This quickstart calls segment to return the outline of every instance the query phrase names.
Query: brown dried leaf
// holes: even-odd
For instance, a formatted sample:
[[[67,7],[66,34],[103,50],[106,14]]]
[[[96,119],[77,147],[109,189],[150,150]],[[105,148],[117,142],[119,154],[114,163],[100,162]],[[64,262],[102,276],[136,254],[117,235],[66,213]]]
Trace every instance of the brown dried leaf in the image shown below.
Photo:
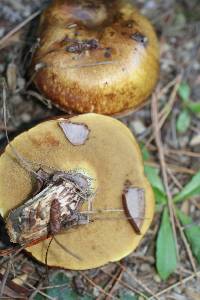
[[[82,183],[80,174],[69,174],[61,172],[54,175],[43,187],[41,191],[23,204],[10,212],[6,220],[6,228],[11,242],[20,244],[21,245],[29,245],[34,244],[62,230],[70,228],[79,224],[88,224],[88,216],[84,215],[78,216],[79,210],[83,203],[87,197],[89,190],[89,185],[83,191],[79,185],[79,182]]]

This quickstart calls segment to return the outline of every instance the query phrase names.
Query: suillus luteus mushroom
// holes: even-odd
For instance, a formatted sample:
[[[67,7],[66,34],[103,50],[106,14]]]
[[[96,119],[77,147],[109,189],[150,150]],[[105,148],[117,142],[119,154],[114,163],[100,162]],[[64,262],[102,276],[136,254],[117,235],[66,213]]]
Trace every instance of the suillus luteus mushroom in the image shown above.
[[[152,190],[144,174],[144,168],[139,146],[127,127],[117,120],[110,117],[91,113],[68,118],[60,118],[46,121],[19,135],[6,147],[4,152],[0,157],[0,208],[11,241],[25,247],[28,252],[39,261],[44,263],[50,238],[55,237],[52,241],[48,253],[48,265],[79,270],[94,268],[120,259],[132,252],[141,240],[152,220],[154,208],[154,198]],[[19,153],[31,166],[34,172],[29,172],[16,158],[15,153]]]
[[[42,15],[38,32],[39,43],[33,58],[31,73],[38,90],[54,104],[66,112],[76,112],[81,113],[92,112],[110,115],[127,113],[141,106],[151,93],[158,79],[159,67],[159,53],[157,37],[151,24],[128,0],[113,0],[109,1],[103,0],[54,0]]]

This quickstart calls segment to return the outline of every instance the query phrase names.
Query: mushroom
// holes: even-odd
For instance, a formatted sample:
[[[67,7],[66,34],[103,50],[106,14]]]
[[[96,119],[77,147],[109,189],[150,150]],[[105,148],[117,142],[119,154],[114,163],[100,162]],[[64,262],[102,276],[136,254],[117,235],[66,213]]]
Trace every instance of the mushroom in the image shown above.
[[[42,15],[39,30],[39,44],[32,61],[32,70],[34,81],[38,89],[57,106],[67,112],[71,111],[80,113],[93,112],[111,115],[126,113],[135,109],[142,105],[151,93],[157,81],[159,70],[159,55],[158,42],[153,28],[149,21],[143,16],[138,11],[128,0],[91,0],[55,0]]]
[[[154,198],[152,190],[144,174],[143,163],[139,147],[128,128],[119,121],[110,117],[91,113],[72,117],[68,119],[62,118],[46,121],[19,135],[11,143],[11,147],[7,146],[4,152],[0,157],[0,211],[5,221],[12,242],[22,243],[31,240],[37,243],[29,246],[26,250],[39,261],[44,263],[50,236],[55,236],[50,245],[48,255],[48,265],[78,270],[94,268],[112,262],[119,260],[133,251],[139,243],[147,230],[152,220],[154,209]],[[34,166],[34,171],[38,174],[38,178],[50,178],[50,181],[33,194],[36,182],[31,173],[21,166],[13,153],[12,149]],[[65,183],[79,189],[77,193],[71,193],[71,200],[78,200],[80,205],[75,208],[74,203],[70,202],[72,214],[66,218],[67,210],[63,203],[70,197],[67,191],[64,195],[62,188]],[[78,217],[70,226],[68,220],[76,210]],[[42,221],[52,217],[51,225]],[[35,226],[41,221],[39,229],[44,229],[42,234]],[[45,240],[38,243],[37,239],[41,237],[43,233]],[[63,215],[55,215],[62,206]],[[29,231],[22,225],[28,223],[30,227]],[[55,183],[56,189],[52,190],[51,182]],[[38,199],[42,200],[38,209]]]

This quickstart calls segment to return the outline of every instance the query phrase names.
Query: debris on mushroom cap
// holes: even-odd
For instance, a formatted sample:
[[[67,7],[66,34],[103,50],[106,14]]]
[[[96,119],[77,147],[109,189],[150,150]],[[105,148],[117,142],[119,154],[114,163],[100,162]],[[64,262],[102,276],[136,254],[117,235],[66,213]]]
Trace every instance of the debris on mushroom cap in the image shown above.
[[[139,188],[131,186],[127,187],[127,185],[122,196],[124,208],[129,218],[130,222],[132,225],[137,234],[141,234],[141,229],[145,216],[145,198],[144,189]]]
[[[73,145],[78,146],[82,145],[85,143],[89,136],[89,130],[86,124],[74,123],[66,121],[60,121],[59,124],[63,131],[66,137]]]
[[[75,173],[72,175],[62,172],[60,172],[50,177],[52,178],[47,180],[47,185],[33,197],[20,206],[10,212],[6,220],[6,225],[11,242],[23,245],[34,243],[37,239],[41,240],[67,229],[71,228],[80,224],[88,224],[88,218],[86,214],[79,215],[78,211],[84,202],[89,199],[90,193],[88,184],[84,191],[80,185],[79,187],[79,182],[83,183],[83,174],[80,178],[80,175]]]
[[[58,186],[67,179],[79,186],[82,192],[91,188],[92,205],[86,201],[78,210],[79,216],[85,216],[89,219],[78,220],[82,224],[57,234],[56,239],[59,243],[52,241],[48,254],[48,265],[80,270],[98,267],[112,261],[118,261],[133,251],[140,241],[150,225],[153,216],[154,206],[154,198],[152,190],[144,175],[143,164],[139,147],[128,128],[119,121],[110,117],[94,114],[84,114],[67,119],[60,119],[47,121],[39,124],[27,132],[21,134],[11,142],[12,146],[24,157],[29,161],[36,163],[38,170],[38,163],[45,171],[50,170]],[[0,157],[0,207],[5,219],[12,210],[25,204],[32,194],[34,186],[31,174],[25,171],[13,158],[11,150],[8,146]],[[142,223],[137,225],[142,235],[137,234],[129,221],[132,215],[135,222],[136,211],[129,215],[124,210],[122,198],[122,194],[126,191],[125,187],[142,189],[149,199],[145,203],[144,211],[138,213],[142,216]],[[83,146],[75,146],[67,139],[59,125],[60,121],[78,124],[85,124],[89,130],[89,137]],[[49,240],[46,240],[27,249],[39,261],[44,262]],[[55,208],[58,203],[52,201],[59,198],[55,197],[51,198],[53,206],[51,213],[49,208],[48,213],[55,216]],[[60,229],[53,216],[54,223],[51,228],[54,232]],[[69,255],[60,245],[69,249],[74,255]],[[59,200],[61,211],[67,211],[62,206],[63,202]],[[128,205],[132,196],[132,191],[127,198]],[[76,259],[75,255],[81,257],[81,261]],[[31,212],[31,222],[35,218]],[[127,181],[131,185],[124,185]],[[81,174],[87,176],[86,180]],[[74,174],[80,174],[77,178]],[[95,216],[90,212],[91,208]],[[59,192],[57,187],[55,193]]]
[[[43,13],[40,24],[40,44],[34,55],[32,63],[32,70],[34,70],[34,81],[39,90],[55,105],[66,111],[81,112],[95,112],[109,115],[127,112],[135,109],[143,103],[151,93],[157,81],[159,70],[159,55],[158,42],[153,28],[148,20],[139,13],[129,0],[99,0],[98,3],[94,0],[71,1],[67,0],[54,0],[47,10]],[[42,65],[46,67],[35,70],[36,65]]]

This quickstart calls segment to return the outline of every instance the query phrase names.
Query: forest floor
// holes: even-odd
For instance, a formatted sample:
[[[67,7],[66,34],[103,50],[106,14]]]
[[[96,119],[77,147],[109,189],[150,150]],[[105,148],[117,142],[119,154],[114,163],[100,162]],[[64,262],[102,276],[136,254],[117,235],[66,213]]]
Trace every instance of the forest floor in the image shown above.
[[[151,21],[154,25],[160,41],[161,57],[160,61],[161,67],[160,76],[156,91],[145,106],[136,112],[120,120],[126,124],[137,138],[146,154],[145,165],[151,170],[156,170],[157,175],[149,180],[162,180],[169,208],[173,206],[170,199],[182,190],[200,170],[200,106],[200,48],[200,6],[198,0],[183,1],[165,0],[160,1],[152,0],[136,0],[136,5]],[[162,217],[163,205],[158,201],[154,220],[144,239],[133,253],[118,263],[111,263],[103,267],[88,271],[65,271],[49,269],[50,285],[47,281],[45,267],[34,261],[22,252],[14,256],[0,258],[0,299],[126,299],[195,300],[200,300],[200,268],[197,261],[200,262],[200,184],[196,184],[195,188],[199,193],[190,193],[185,201],[180,201],[177,206],[181,211],[192,219],[199,234],[190,244],[185,236],[184,228],[174,216],[170,214],[170,221],[175,223],[175,230],[177,234],[176,246],[178,250],[178,257],[177,266],[167,280],[162,280],[156,267],[159,253],[156,249],[157,239]],[[63,113],[54,108],[48,109],[42,101],[42,97],[33,86],[28,84],[27,72],[24,68],[27,50],[31,45],[27,45],[26,39],[32,20],[37,21],[40,12],[48,1],[26,0],[1,0],[0,5],[0,76],[6,78],[9,83],[10,91],[7,98],[7,104],[9,113],[12,117],[8,124],[8,130],[10,138],[49,117]],[[5,132],[5,126],[2,115],[0,122],[0,150],[6,145]],[[192,243],[196,245],[198,254],[194,254]],[[34,42],[29,38],[29,44]]]

